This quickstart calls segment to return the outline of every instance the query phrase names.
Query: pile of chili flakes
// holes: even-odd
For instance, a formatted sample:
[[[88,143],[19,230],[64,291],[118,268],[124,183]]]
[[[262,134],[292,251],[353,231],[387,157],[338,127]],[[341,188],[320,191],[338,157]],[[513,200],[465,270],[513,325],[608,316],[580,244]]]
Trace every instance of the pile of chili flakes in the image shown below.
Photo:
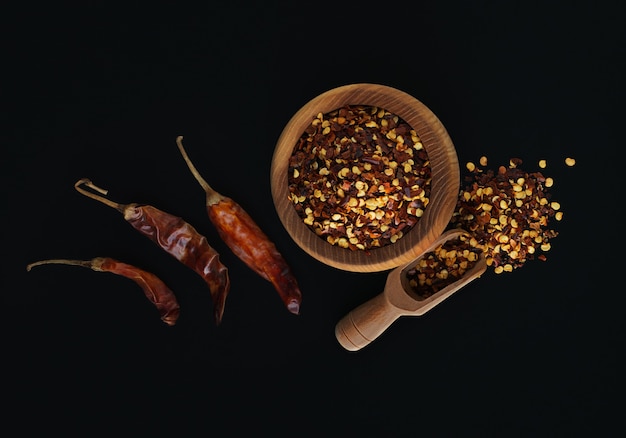
[[[319,113],[298,140],[289,162],[288,179],[290,198],[296,211],[308,227],[330,244],[353,250],[369,250],[394,243],[413,227],[422,215],[429,201],[431,172],[428,156],[416,132],[400,117],[383,109],[372,106],[348,105],[326,114]]]
[[[554,181],[540,170],[532,172],[521,169],[522,159],[512,158],[507,166],[501,166],[496,170],[484,169],[469,161],[466,166],[469,173],[464,176],[464,186],[460,192],[456,207],[447,229],[463,229],[469,233],[468,237],[445,244],[426,254],[407,273],[410,287],[420,298],[427,298],[456,281],[476,263],[476,256],[467,251],[484,254],[486,263],[496,273],[511,272],[533,259],[546,260],[546,254],[551,248],[551,240],[559,234],[552,226],[552,220],[560,221],[563,217],[560,203],[554,200],[550,191]],[[575,166],[575,160],[569,156],[565,161],[566,166]],[[485,167],[488,159],[483,156],[480,160],[480,166]],[[539,160],[540,169],[546,168],[546,160]]]
[[[409,286],[420,299],[426,299],[454,282],[461,279],[465,273],[473,268],[479,259],[482,252],[481,248],[471,246],[469,242],[470,237],[462,235],[456,238],[447,241],[422,256],[415,265],[406,271],[406,275]]]
[[[450,227],[461,228],[471,233],[470,245],[483,249],[487,263],[496,273],[511,272],[533,259],[546,260],[545,253],[551,249],[550,241],[559,233],[549,226],[551,219],[561,220],[563,215],[560,204],[552,198],[550,190],[553,184],[552,178],[545,176],[542,171],[529,172],[521,169],[522,159],[512,158],[507,166],[501,166],[495,171],[491,169],[484,170],[468,162],[469,175],[465,177],[465,186],[461,191],[455,211],[450,222]]]

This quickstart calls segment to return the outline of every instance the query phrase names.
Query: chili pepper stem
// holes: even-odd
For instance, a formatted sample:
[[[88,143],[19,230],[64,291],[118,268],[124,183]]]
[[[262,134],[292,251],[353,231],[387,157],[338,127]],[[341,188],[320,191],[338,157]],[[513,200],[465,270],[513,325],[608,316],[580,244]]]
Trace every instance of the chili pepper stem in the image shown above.
[[[94,265],[93,260],[82,260],[60,259],[46,259],[48,260],[43,260],[31,263],[27,265],[26,270],[30,271],[33,267],[48,264],[60,264],[80,266],[92,269],[97,270]]]
[[[207,197],[206,202],[207,206],[219,203],[223,199],[222,195],[213,189],[211,187],[201,175],[192,162],[186,152],[182,144],[183,136],[179,136],[175,139],[180,152],[194,177],[199,183],[205,192]]]
[[[83,178],[76,182],[74,186],[77,191],[86,196],[101,202],[123,213],[126,207],[126,206],[112,201],[102,196],[97,195],[82,188],[81,185],[84,185],[102,194],[106,195],[109,191],[99,187],[94,184],[87,178]]]

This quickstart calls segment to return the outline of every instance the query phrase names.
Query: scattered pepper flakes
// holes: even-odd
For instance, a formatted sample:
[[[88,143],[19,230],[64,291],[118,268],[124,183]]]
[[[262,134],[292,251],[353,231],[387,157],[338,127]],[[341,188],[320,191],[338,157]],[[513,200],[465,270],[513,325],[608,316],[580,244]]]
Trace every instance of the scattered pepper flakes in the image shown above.
[[[576,162],[576,160],[574,158],[568,157],[565,160],[565,164],[570,167],[574,166]]]
[[[479,160],[480,165],[484,167],[485,166],[487,166],[488,162],[488,160],[486,156],[481,156]]]
[[[547,252],[551,247],[549,241],[559,234],[549,227],[549,219],[562,220],[561,204],[553,200],[549,188],[553,183],[552,178],[547,178],[540,172],[527,172],[521,168],[522,160],[518,158],[512,158],[509,163],[509,167],[499,166],[497,172],[490,170],[479,171],[477,168],[464,178],[465,186],[462,190],[448,228],[460,228],[470,233],[471,237],[469,244],[474,248],[478,248],[484,252],[487,265],[493,268],[495,273],[511,272],[533,258],[539,251]],[[545,260],[545,254],[536,255],[539,260]]]
[[[522,160],[519,158],[511,158],[509,161],[509,168],[514,168],[518,167],[518,165],[522,164]]]
[[[541,159],[538,164],[541,169],[546,168],[547,164],[547,161],[545,159]]]

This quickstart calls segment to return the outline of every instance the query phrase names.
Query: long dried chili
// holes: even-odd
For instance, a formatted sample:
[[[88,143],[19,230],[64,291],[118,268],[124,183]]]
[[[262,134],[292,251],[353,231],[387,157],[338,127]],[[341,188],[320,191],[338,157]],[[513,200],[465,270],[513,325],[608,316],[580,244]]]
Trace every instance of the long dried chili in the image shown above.
[[[209,244],[205,236],[201,235],[192,225],[180,218],[149,205],[141,205],[136,203],[120,204],[85,190],[80,186],[84,185],[104,195],[109,192],[96,186],[88,179],[81,179],[75,185],[76,190],[82,194],[114,208],[123,214],[125,220],[141,233],[149,238],[164,250],[202,277],[209,287],[214,306],[214,315],[217,326],[222,322],[226,298],[230,289],[230,281],[227,267],[221,263],[218,252]]]
[[[156,307],[159,312],[162,321],[171,326],[175,325],[180,313],[180,307],[176,297],[172,290],[159,278],[154,274],[129,264],[124,263],[112,258],[106,257],[97,257],[90,260],[50,259],[31,263],[26,267],[29,272],[33,267],[46,264],[60,264],[80,266],[92,269],[97,272],[108,272],[122,276],[131,279],[140,286],[146,296]]]
[[[261,277],[271,282],[289,311],[295,314],[299,314],[302,297],[298,284],[289,266],[275,245],[241,206],[229,197],[224,196],[213,189],[209,185],[201,176],[189,158],[182,144],[183,137],[179,136],[176,140],[179,149],[190,170],[205,192],[206,196],[206,206],[209,218],[216,228],[220,236],[237,257]]]

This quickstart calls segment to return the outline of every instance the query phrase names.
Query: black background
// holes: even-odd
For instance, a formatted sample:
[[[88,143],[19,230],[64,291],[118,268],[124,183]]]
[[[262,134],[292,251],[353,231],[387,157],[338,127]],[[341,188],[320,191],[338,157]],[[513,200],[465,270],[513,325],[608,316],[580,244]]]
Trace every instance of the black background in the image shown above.
[[[582,436],[624,428],[620,357],[624,349],[624,323],[619,303],[623,265],[622,231],[616,214],[624,194],[621,173],[625,33],[616,2],[423,2],[248,4],[234,1],[186,8],[177,3],[112,6],[107,2],[90,2],[89,6],[26,6],[20,14],[3,16],[3,100],[6,104],[1,179],[4,258],[1,277],[4,318],[4,423],[13,423],[23,436],[35,431],[70,433],[127,432],[137,436],[226,436],[243,431],[297,436],[346,434],[451,436]],[[565,214],[546,262],[533,261],[513,273],[497,275],[490,271],[423,317],[401,317],[374,342],[359,352],[347,352],[335,341],[334,326],[348,311],[382,291],[388,272],[362,274],[339,271],[312,259],[289,238],[272,206],[269,173],[274,144],[291,116],[310,99],[336,86],[360,82],[382,83],[403,90],[425,103],[443,122],[455,144],[461,165],[486,154],[494,168],[517,156],[531,172],[542,157],[549,161],[545,173],[556,180],[552,192]],[[72,185],[83,176],[108,189],[111,200],[150,204],[184,218],[208,238],[229,268],[232,285],[222,325],[214,326],[210,297],[202,279],[134,231],[115,210],[79,195]],[[270,284],[245,267],[220,240],[206,216],[203,192],[187,169],[174,143],[183,134],[189,155],[213,188],[238,201],[270,236],[295,271],[304,294],[301,315],[289,314]],[[178,295],[182,313],[176,327],[165,326],[135,284],[124,278],[73,267],[49,266],[26,272],[27,263],[46,258],[88,258],[111,256],[158,274]],[[575,156],[577,165],[569,169],[562,160]]]

